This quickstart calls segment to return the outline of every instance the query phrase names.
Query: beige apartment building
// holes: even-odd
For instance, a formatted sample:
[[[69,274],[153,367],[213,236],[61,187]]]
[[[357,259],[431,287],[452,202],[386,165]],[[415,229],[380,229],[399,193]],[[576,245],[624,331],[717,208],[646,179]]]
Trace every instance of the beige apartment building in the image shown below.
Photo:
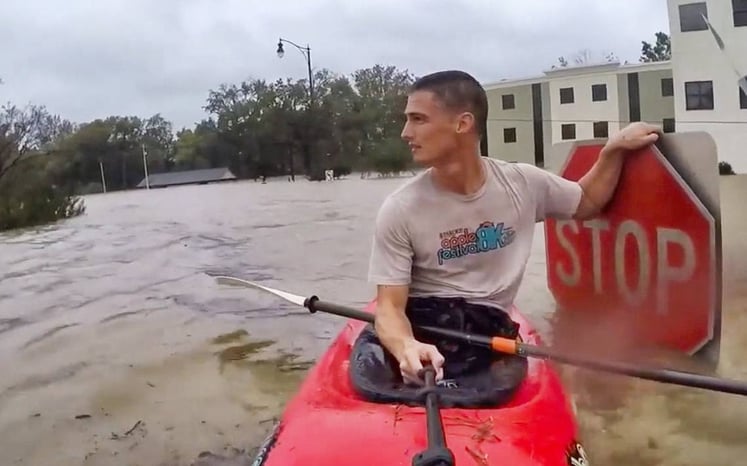
[[[747,173],[747,95],[743,88],[747,88],[747,0],[667,0],[673,59],[664,62],[623,64],[616,62],[552,68],[537,76],[522,79],[506,80],[484,84],[489,100],[487,135],[483,143],[483,152],[492,157],[544,166],[545,155],[554,143],[579,139],[604,138],[617,129],[633,121],[645,121],[662,125],[665,131],[706,131],[715,139],[720,160],[729,162],[737,173]],[[725,47],[722,51],[707,24],[715,30]]]
[[[612,132],[633,121],[645,121],[662,125],[666,131],[674,131],[674,102],[671,63],[667,62],[624,64],[616,62],[578,66],[558,67],[546,71],[540,76],[518,80],[505,80],[484,85],[489,99],[489,112],[487,126],[487,154],[503,160],[530,163],[543,167],[545,155],[554,143],[578,139],[605,138]]]

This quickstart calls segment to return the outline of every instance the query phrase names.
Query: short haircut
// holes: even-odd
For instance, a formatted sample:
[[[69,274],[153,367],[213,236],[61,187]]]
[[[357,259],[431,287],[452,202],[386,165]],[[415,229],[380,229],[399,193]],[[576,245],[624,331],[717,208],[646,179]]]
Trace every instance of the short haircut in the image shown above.
[[[447,70],[429,74],[419,78],[411,85],[410,92],[419,91],[432,91],[440,101],[449,109],[456,111],[469,111],[475,116],[477,133],[482,135],[486,128],[488,108],[488,103],[485,90],[475,78],[466,72],[455,70]]]

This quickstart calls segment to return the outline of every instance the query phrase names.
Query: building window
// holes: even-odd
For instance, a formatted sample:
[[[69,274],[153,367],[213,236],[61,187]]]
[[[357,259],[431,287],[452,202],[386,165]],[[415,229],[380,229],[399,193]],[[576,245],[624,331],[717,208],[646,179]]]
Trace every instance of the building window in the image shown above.
[[[592,86],[592,101],[607,101],[607,88],[606,84],[596,84]]]
[[[662,78],[661,81],[661,93],[663,97],[672,96],[674,95],[673,84],[673,78]]]
[[[576,137],[576,125],[574,124],[562,124],[561,127],[561,135],[563,140],[568,140],[577,138]]]
[[[517,142],[517,139],[516,128],[504,128],[503,133],[504,131],[504,143],[513,143]]]
[[[572,87],[567,87],[569,88],[561,88],[560,91],[560,103],[562,104],[566,104],[573,103],[574,101],[574,91]]]
[[[740,109],[747,109],[747,93],[740,87],[739,86],[739,91]]]
[[[506,95],[502,95],[502,108],[505,110],[510,109],[514,109],[515,107],[515,102],[514,95],[512,94],[504,94]]]
[[[684,4],[679,6],[679,10],[680,28],[682,32],[707,30],[707,26],[702,16],[708,18],[706,2],[698,2],[694,3]]]
[[[609,134],[608,131],[608,121],[599,121],[593,123],[593,130],[594,138],[607,138]]]
[[[742,27],[747,26],[747,0],[732,0],[733,15],[734,27]]]
[[[673,118],[664,118],[662,122],[662,128],[664,133],[671,133],[675,132],[675,119]]]
[[[686,105],[686,110],[714,110],[714,103],[713,86],[712,81],[694,81],[685,83]]]

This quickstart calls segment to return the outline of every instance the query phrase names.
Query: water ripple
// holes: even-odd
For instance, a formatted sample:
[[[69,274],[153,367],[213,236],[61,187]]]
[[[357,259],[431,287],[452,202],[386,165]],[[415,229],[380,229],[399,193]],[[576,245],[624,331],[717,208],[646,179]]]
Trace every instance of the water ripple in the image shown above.
[[[0,318],[0,334],[10,331],[22,326],[27,325],[30,323],[28,320],[22,318],[16,317],[11,318]]]
[[[21,347],[25,349],[34,344],[42,341],[48,338],[65,329],[79,325],[79,323],[72,323],[70,324],[66,324],[57,326],[49,330],[38,336],[31,339]]]
[[[28,377],[19,383],[11,386],[2,393],[7,394],[16,391],[30,390],[42,387],[74,377],[79,372],[90,365],[88,362],[77,362],[60,367],[52,371],[42,374],[38,374]]]

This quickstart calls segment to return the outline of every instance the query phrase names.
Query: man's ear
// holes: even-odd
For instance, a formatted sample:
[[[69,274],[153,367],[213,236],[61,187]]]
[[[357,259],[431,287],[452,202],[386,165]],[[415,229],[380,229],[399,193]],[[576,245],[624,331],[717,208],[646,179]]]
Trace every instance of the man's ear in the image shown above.
[[[463,112],[457,116],[457,124],[456,129],[457,133],[464,134],[472,130],[475,124],[475,119],[473,114],[469,112]]]

